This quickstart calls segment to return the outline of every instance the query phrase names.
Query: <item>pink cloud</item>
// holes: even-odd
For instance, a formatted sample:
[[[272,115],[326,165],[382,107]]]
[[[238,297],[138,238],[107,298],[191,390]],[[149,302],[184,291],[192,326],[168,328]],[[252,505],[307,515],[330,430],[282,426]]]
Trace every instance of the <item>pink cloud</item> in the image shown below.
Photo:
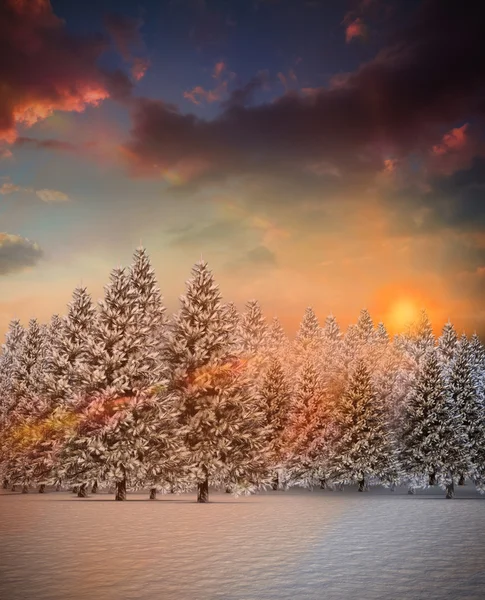
[[[429,153],[428,168],[430,172],[446,175],[450,175],[459,170],[469,168],[475,156],[485,156],[485,145],[471,129],[467,122],[463,126],[452,129],[444,135],[440,143],[433,145]]]
[[[18,125],[30,126],[52,115],[54,111],[82,112],[88,106],[96,106],[110,96],[126,94],[131,91],[129,79],[122,73],[108,74],[98,66],[98,59],[109,47],[107,38],[102,35],[83,36],[71,33],[65,27],[64,21],[55,15],[49,0],[3,0],[0,4],[0,54],[8,59],[0,62],[0,80],[3,85],[0,106],[0,139],[10,144],[18,137]]]
[[[196,86],[191,90],[183,92],[183,97],[190,101],[194,104],[199,105],[204,101],[208,103],[212,103],[221,100],[227,91],[227,82],[224,81],[213,90],[207,90],[201,86]]]
[[[367,35],[367,28],[361,18],[357,18],[346,26],[345,35],[347,44],[348,42],[349,44],[352,40],[357,38],[366,39]]]
[[[217,62],[214,68],[213,74],[213,78],[218,79],[220,78],[222,74],[226,69],[226,65],[224,61],[220,61],[218,62]]]

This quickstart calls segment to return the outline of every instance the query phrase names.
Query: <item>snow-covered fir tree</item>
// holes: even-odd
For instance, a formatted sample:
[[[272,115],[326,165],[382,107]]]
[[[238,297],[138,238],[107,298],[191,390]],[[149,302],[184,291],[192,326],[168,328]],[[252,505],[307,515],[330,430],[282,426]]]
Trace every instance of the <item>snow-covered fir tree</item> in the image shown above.
[[[271,321],[268,331],[268,343],[267,341],[268,350],[278,356],[288,342],[288,338],[282,325],[279,319],[275,316]]]
[[[473,372],[473,357],[471,343],[463,336],[453,349],[454,358],[449,370],[449,382],[451,394],[451,409],[457,416],[457,427],[462,435],[459,440],[461,444],[461,471],[459,475],[459,485],[464,485],[466,477],[474,478],[474,474],[479,470],[482,457],[481,449],[485,435],[485,412]]]
[[[8,412],[12,401],[11,396],[16,376],[16,368],[18,364],[18,357],[22,351],[24,338],[25,338],[26,332],[18,319],[10,321],[8,329],[6,333],[5,342],[2,346],[2,353],[0,356],[0,419]]]
[[[316,315],[312,307],[307,307],[305,310],[304,315],[296,335],[296,342],[304,349],[311,345],[313,345],[318,342],[321,336],[321,329]]]
[[[284,434],[287,422],[291,400],[291,390],[278,358],[272,356],[263,375],[259,391],[259,396],[265,416],[266,431],[268,448],[267,449],[268,466],[273,472],[272,489],[276,490],[282,482],[283,468],[283,458],[285,447]]]
[[[89,370],[90,366],[88,362],[88,346],[93,343],[93,334],[97,315],[90,296],[85,287],[78,287],[73,291],[72,299],[68,306],[67,315],[59,320],[55,325],[57,332],[56,340],[49,346],[46,357],[46,367],[45,390],[48,395],[55,399],[56,403],[62,405],[72,403],[76,393],[82,390],[83,384],[82,372]]]
[[[235,358],[229,344],[230,325],[225,319],[226,313],[218,287],[206,263],[202,261],[194,266],[191,279],[187,283],[186,294],[180,297],[181,308],[173,318],[164,354],[168,367],[168,390],[179,413],[179,423],[184,433],[185,444],[189,453],[192,475],[198,489],[198,502],[208,502],[209,484],[235,490],[256,487],[265,481],[266,468],[265,459],[264,414],[251,393],[251,388],[244,375],[244,366]],[[247,352],[255,346],[245,346]]]
[[[131,358],[132,366],[132,384],[135,389],[141,390],[160,381],[162,377],[164,366],[160,358],[161,350],[163,345],[167,320],[162,296],[157,283],[155,272],[151,265],[146,249],[140,247],[135,251],[129,277],[134,299],[134,328],[140,338],[140,342],[143,346],[137,354]]]
[[[378,343],[388,344],[390,342],[390,338],[386,328],[383,322],[379,322],[376,329],[375,334],[375,338]]]
[[[330,449],[335,436],[335,428],[332,412],[332,405],[324,383],[313,359],[308,357],[300,369],[294,385],[293,400],[290,409],[284,437],[284,443],[285,465],[290,483],[310,487],[317,485],[321,487],[326,487],[329,476],[329,463]]]
[[[343,365],[348,375],[354,370],[359,361],[364,358],[369,359],[375,340],[375,328],[371,317],[367,309],[362,309],[356,324],[351,324],[348,328],[344,337],[342,350],[343,358]]]
[[[396,451],[388,429],[385,413],[372,385],[371,376],[364,360],[360,360],[351,376],[346,390],[337,408],[336,417],[337,438],[330,461],[331,479],[340,484],[358,483],[360,491],[365,491],[368,485],[374,483],[395,484],[399,478],[399,470]]]
[[[339,326],[335,316],[331,314],[326,317],[324,324],[322,328],[322,333],[323,337],[326,342],[339,342],[342,338],[342,333]]]
[[[396,341],[404,351],[408,353],[418,366],[426,362],[429,352],[435,348],[436,342],[430,320],[425,310],[421,310],[418,320],[409,327],[406,333],[398,337]]]
[[[463,453],[462,438],[457,414],[453,407],[450,389],[442,372],[436,350],[428,351],[411,390],[404,409],[403,427],[400,433],[400,460],[410,484],[410,493],[416,487],[439,484],[447,487],[447,497],[453,497],[454,483],[463,466]]]
[[[129,477],[139,469],[137,454],[140,446],[137,439],[139,422],[129,411],[136,408],[150,381],[155,353],[144,325],[140,304],[151,306],[149,293],[145,294],[145,301],[139,301],[133,280],[125,269],[119,268],[112,271],[109,285],[105,287],[105,298],[100,304],[94,333],[87,347],[87,361],[82,367],[85,393],[83,402],[77,402],[77,411],[83,411],[82,424],[69,439],[63,456],[65,476],[84,486],[80,492],[85,492],[88,480],[97,480],[101,484],[117,483],[117,499],[124,499],[124,491],[130,484]],[[106,410],[113,404],[111,420],[102,419],[99,424],[96,415]],[[123,443],[111,432],[123,429]],[[121,425],[121,414],[128,425]],[[141,324],[137,328],[137,317]],[[144,262],[143,254],[139,259]],[[121,442],[124,450],[120,451]],[[83,481],[78,480],[82,474]]]
[[[240,328],[241,324],[241,316],[236,306],[233,302],[230,302],[225,305],[226,315],[225,319],[227,320],[230,330],[229,335],[229,339],[228,343],[237,355],[239,351],[241,346],[241,332]]]
[[[448,377],[452,368],[453,363],[457,349],[458,343],[458,337],[454,327],[449,320],[443,327],[441,335],[438,339],[437,348],[438,355],[444,375]]]
[[[240,324],[241,347],[243,352],[250,357],[255,356],[264,351],[266,347],[268,339],[268,327],[260,305],[257,300],[251,300],[246,303],[245,310],[241,317]]]

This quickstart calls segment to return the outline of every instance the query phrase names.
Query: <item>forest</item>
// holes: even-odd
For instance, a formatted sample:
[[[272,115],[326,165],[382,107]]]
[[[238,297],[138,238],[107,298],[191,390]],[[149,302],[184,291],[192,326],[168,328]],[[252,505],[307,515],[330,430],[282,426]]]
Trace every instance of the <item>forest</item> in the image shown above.
[[[332,314],[320,322],[311,306],[306,309],[296,335],[290,339],[276,317],[268,322],[258,301],[250,299],[241,313],[233,303],[224,301],[206,261],[195,263],[176,312],[169,316],[146,249],[136,249],[131,267],[113,269],[102,299],[96,304],[84,286],[75,289],[65,315],[54,315],[46,325],[33,318],[25,327],[16,319],[10,323],[0,357],[0,474],[4,489],[45,492],[47,486],[72,490],[81,498],[105,488],[112,491],[116,500],[125,500],[129,491],[146,490],[152,500],[160,493],[196,492],[198,502],[208,502],[210,487],[238,495],[266,488],[281,489],[296,486],[338,489],[355,484],[362,493],[374,485],[406,485],[410,494],[429,486],[441,486],[447,498],[453,498],[456,485],[472,485],[485,493],[485,352],[478,335],[460,335],[448,321],[437,338],[424,310],[418,321],[391,339],[383,323],[375,324],[365,308],[344,333]]]

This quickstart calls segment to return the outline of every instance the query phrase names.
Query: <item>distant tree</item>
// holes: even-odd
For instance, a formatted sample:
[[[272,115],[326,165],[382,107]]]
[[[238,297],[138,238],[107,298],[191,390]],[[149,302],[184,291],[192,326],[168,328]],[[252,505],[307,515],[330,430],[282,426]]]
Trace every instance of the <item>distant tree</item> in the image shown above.
[[[437,348],[438,356],[444,376],[448,377],[452,368],[452,366],[458,347],[458,338],[454,326],[448,321],[444,326],[440,338],[438,339]]]
[[[314,360],[308,358],[301,368],[296,379],[293,394],[293,401],[290,409],[284,437],[284,448],[286,468],[291,483],[311,487],[318,485],[323,488],[327,486],[329,474],[329,460],[331,444],[335,437],[335,431],[332,408],[325,385],[318,371]]]
[[[284,347],[288,342],[288,338],[284,330],[278,317],[274,317],[271,322],[268,331],[268,349],[272,352],[277,354],[282,351]]]
[[[247,302],[245,311],[242,315],[240,323],[241,341],[242,350],[246,355],[253,356],[263,351],[266,347],[268,339],[268,327],[258,300],[251,300]]]
[[[322,334],[324,338],[327,342],[337,342],[341,340],[343,336],[337,321],[334,315],[330,313],[330,315],[326,317],[322,330]]]
[[[321,329],[318,320],[312,307],[307,307],[297,333],[296,338],[297,342],[305,349],[309,344],[315,344],[319,339],[321,335]]]
[[[285,377],[281,364],[277,358],[272,357],[262,378],[259,395],[265,416],[265,420],[267,440],[267,463],[273,474],[272,486],[275,491],[281,483],[281,473],[283,465],[284,443],[284,434],[291,402],[291,389]]]

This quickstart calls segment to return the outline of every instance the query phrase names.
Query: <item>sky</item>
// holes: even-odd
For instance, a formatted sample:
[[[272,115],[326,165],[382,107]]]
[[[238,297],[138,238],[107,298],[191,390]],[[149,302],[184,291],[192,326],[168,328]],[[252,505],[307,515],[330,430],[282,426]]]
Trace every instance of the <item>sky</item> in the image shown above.
[[[113,267],[129,265],[136,246],[147,247],[169,312],[175,310],[193,264],[202,258],[209,262],[224,297],[242,309],[248,299],[258,298],[268,319],[278,315],[289,334],[295,331],[307,305],[313,307],[321,321],[332,312],[344,328],[365,308],[395,334],[426,307],[437,333],[449,318],[460,332],[485,334],[485,44],[485,15],[475,0],[107,0],[0,0],[0,336],[12,318],[48,320],[53,313],[64,314],[74,288],[84,284],[97,301]]]

